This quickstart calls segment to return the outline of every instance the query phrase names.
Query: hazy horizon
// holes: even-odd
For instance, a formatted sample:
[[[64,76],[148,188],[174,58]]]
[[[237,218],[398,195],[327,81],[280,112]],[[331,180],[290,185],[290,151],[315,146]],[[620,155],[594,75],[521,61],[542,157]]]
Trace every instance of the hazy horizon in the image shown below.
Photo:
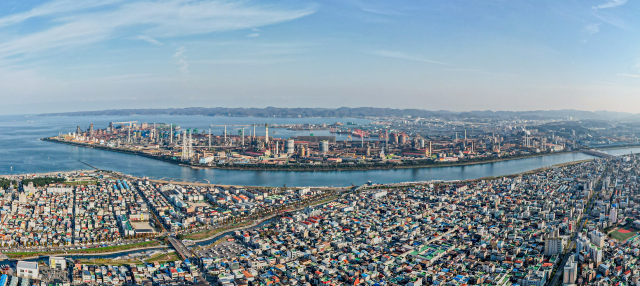
[[[0,2],[0,99],[3,103],[1,114],[31,114],[116,109],[205,107],[314,107],[329,108],[362,106],[460,111],[489,110],[520,111],[568,109],[640,113],[640,53],[634,31],[640,22],[634,17],[640,3],[623,0],[575,1],[508,1],[500,0],[443,2],[336,0],[321,1],[135,0],[34,0],[24,1],[12,0]]]

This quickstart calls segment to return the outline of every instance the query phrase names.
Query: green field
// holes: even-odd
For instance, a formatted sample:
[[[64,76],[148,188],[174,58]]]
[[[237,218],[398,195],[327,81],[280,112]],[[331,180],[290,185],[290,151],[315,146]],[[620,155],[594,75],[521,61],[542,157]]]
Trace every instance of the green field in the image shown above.
[[[180,259],[178,256],[175,252],[171,252],[169,253],[164,253],[156,255],[147,259],[145,259],[145,261],[150,263],[157,262],[161,263],[172,262]]]
[[[624,228],[619,228],[613,231],[609,234],[612,238],[617,240],[621,242],[625,241],[630,238],[634,236],[638,231],[638,229],[631,227],[626,227]]]

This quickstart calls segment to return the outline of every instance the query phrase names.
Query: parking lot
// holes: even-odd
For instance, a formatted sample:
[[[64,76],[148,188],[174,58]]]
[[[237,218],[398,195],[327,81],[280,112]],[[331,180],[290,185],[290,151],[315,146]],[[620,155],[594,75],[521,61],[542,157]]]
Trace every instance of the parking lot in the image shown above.
[[[45,264],[40,266],[40,270],[41,278],[44,281],[50,282],[59,283],[69,282],[69,274],[66,269],[55,269],[49,268],[49,266]]]
[[[243,253],[250,250],[244,246],[234,242],[230,242],[226,241],[219,244],[215,246],[210,249],[201,250],[196,253],[202,258],[224,258],[235,257],[239,254]]]

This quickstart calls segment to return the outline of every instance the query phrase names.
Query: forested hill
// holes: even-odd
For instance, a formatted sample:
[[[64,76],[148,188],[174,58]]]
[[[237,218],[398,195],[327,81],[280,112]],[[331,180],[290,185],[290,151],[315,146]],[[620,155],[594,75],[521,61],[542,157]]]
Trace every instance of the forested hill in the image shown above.
[[[283,118],[300,117],[326,117],[349,118],[380,117],[438,118],[451,120],[467,118],[507,118],[540,119],[546,118],[555,119],[566,119],[570,118],[581,119],[618,119],[633,116],[633,114],[617,112],[599,111],[559,110],[541,111],[480,111],[458,112],[440,110],[436,111],[417,109],[400,109],[365,107],[352,108],[344,107],[334,109],[324,108],[278,108],[274,107],[260,108],[230,108],[216,107],[212,108],[192,107],[190,108],[148,109],[128,109],[55,113],[43,114],[39,116],[119,116],[142,115],[188,115],[211,116],[258,117],[279,117]]]

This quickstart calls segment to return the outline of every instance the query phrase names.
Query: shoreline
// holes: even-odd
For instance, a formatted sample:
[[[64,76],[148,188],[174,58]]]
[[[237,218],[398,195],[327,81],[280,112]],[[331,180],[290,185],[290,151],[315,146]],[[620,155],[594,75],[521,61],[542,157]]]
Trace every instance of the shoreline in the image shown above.
[[[209,169],[247,171],[282,172],[337,172],[385,170],[408,169],[420,169],[449,167],[468,166],[486,164],[539,157],[580,152],[579,150],[565,151],[525,155],[513,157],[494,158],[485,160],[448,163],[408,164],[389,164],[369,166],[365,165],[355,165],[351,167],[336,165],[324,165],[316,166],[310,165],[306,166],[292,165],[256,165],[234,166],[211,166],[191,164],[175,160],[171,160],[164,157],[156,156],[140,152],[109,147],[104,146],[64,141],[50,138],[43,138],[39,140],[87,148],[121,153],[140,156],[177,165],[194,169]],[[627,146],[617,146],[609,148],[599,148],[599,150],[618,149],[640,147],[640,145],[631,145]]]

